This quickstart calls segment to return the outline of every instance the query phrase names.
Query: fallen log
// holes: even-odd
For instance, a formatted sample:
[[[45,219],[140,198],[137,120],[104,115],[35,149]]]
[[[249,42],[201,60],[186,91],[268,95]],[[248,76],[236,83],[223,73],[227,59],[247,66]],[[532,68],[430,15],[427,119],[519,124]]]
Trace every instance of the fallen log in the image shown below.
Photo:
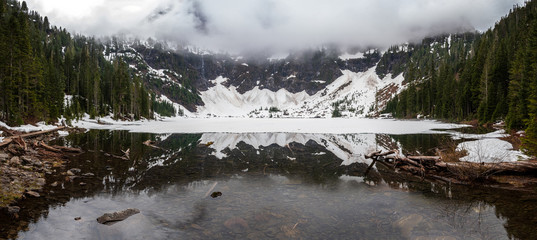
[[[2,142],[0,142],[0,147],[3,147],[9,145],[12,141],[12,139],[10,138],[6,138],[5,140],[4,138]]]
[[[442,158],[438,156],[408,156],[407,158],[412,160],[421,161],[419,160],[426,161],[438,161]]]
[[[76,148],[61,146],[59,146],[55,145],[51,147],[61,150],[62,152],[75,153],[83,153],[83,150],[79,149],[81,148]]]
[[[378,150],[378,151],[370,153],[370,154],[365,155],[366,160],[367,159],[370,159],[374,157],[378,157],[379,154],[381,154],[382,150]]]
[[[461,162],[451,163],[445,163],[445,167],[451,170],[476,169],[487,170],[493,172],[496,174],[532,174],[537,173],[537,162],[529,161],[519,161],[515,162],[510,162],[488,163]]]
[[[486,179],[492,175],[537,175],[537,161],[523,161],[509,162],[487,163],[461,162],[444,162],[440,156],[410,156],[406,157],[397,154],[396,150],[383,153],[377,151],[365,156],[371,158],[376,162],[386,162],[392,160],[394,161],[394,168],[409,172],[413,174],[449,182],[457,183],[470,182],[481,179]],[[384,159],[379,157],[384,155]]]
[[[40,143],[39,141],[39,145],[49,151],[59,153],[57,152],[61,152],[61,150],[54,147],[50,146],[46,144],[41,141]]]
[[[26,142],[22,139],[23,138],[19,136],[14,138],[13,137],[13,141],[16,143],[25,150],[27,150],[27,146]]]
[[[419,168],[423,167],[422,165],[410,159],[402,157],[399,157],[395,159],[400,162],[407,163],[409,165],[411,165]]]
[[[163,149],[154,145],[156,142],[149,140],[145,141],[144,140],[143,144],[150,147],[157,149]]]
[[[0,142],[0,147],[3,147],[8,145],[13,141],[16,139],[28,138],[38,136],[44,134],[50,133],[61,130],[67,127],[64,126],[63,126],[53,129],[35,132],[28,133],[24,134],[16,135],[5,138],[4,138],[2,142]]]

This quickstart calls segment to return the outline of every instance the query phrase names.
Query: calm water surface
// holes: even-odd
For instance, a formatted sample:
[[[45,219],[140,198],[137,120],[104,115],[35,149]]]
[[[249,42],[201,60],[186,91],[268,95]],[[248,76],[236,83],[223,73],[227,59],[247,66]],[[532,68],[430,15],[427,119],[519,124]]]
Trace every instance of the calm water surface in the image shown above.
[[[405,177],[379,165],[365,174],[370,162],[364,159],[363,155],[372,151],[397,148],[408,154],[433,154],[435,147],[449,141],[449,136],[440,134],[399,135],[359,134],[340,135],[267,133],[263,134],[184,134],[162,135],[132,133],[117,131],[92,130],[87,133],[72,135],[57,141],[62,144],[81,147],[87,151],[70,161],[65,169],[58,169],[58,174],[48,176],[44,196],[38,200],[20,202],[21,216],[17,221],[1,214],[0,227],[0,238],[39,239],[510,239],[537,239],[537,196],[531,193],[482,188],[474,188],[434,183],[411,177]],[[105,213],[126,209],[137,208],[142,212],[114,225],[100,225],[95,219]],[[71,168],[82,169],[75,179],[60,174]],[[130,148],[130,160],[123,160],[110,155],[120,155]],[[155,140],[157,149],[142,144],[145,140]],[[222,192],[221,196],[213,198],[209,195],[214,192]],[[59,183],[55,188],[49,185],[55,182]]]

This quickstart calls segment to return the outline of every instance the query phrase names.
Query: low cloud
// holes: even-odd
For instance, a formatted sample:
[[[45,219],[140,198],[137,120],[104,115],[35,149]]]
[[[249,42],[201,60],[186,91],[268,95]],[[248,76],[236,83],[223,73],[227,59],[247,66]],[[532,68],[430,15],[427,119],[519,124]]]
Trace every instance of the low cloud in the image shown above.
[[[345,47],[383,47],[406,42],[419,40],[426,36],[477,29],[483,31],[491,27],[516,4],[522,5],[524,0],[378,0],[337,0],[331,1],[309,0],[225,0],[101,0],[89,1],[57,0],[27,0],[29,7],[38,11],[43,15],[48,15],[52,23],[64,27],[73,32],[89,35],[106,36],[117,34],[135,35],[143,39],[150,37],[163,40],[198,46],[204,48],[234,52],[251,51],[266,51],[281,52],[324,45],[333,44]]]

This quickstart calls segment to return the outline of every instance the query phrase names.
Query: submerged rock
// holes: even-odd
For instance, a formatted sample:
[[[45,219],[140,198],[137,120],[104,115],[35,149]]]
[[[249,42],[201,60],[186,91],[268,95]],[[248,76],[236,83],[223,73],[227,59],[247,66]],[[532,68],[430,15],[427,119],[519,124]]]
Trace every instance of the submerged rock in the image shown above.
[[[234,217],[229,219],[224,222],[225,227],[232,231],[239,232],[246,230],[249,228],[248,223],[242,218],[238,217]]]
[[[108,225],[118,221],[122,221],[133,215],[140,213],[140,210],[134,208],[130,208],[125,210],[111,213],[106,213],[101,216],[102,217],[97,218],[97,222]]]

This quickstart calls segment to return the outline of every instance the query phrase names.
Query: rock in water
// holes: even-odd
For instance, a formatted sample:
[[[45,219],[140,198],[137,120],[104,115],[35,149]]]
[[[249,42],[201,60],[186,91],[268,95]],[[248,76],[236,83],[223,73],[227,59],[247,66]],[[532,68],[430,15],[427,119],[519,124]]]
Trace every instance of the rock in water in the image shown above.
[[[210,196],[213,198],[218,198],[216,197],[222,196],[222,192],[213,192]]]
[[[111,224],[114,222],[120,221],[124,220],[133,215],[140,213],[140,210],[133,208],[124,210],[112,213],[106,213],[97,219],[97,223],[98,222],[102,224]]]
[[[40,197],[40,194],[36,192],[32,191],[28,191],[25,193],[28,197],[29,196],[37,198]]]

